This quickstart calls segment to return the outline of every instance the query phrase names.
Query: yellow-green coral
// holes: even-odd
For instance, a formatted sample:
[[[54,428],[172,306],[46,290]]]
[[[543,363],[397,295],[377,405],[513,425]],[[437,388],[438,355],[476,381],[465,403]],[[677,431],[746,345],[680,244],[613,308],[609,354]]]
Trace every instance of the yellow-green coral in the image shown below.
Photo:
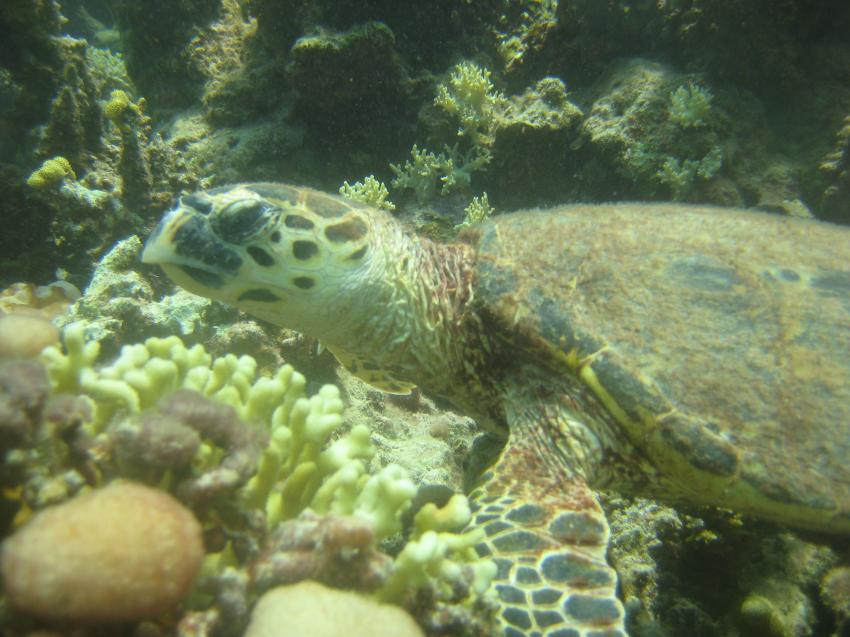
[[[471,583],[474,593],[479,594],[485,593],[496,573],[496,565],[492,561],[480,559],[474,547],[484,539],[485,533],[481,527],[462,533],[458,532],[469,524],[471,516],[467,497],[455,494],[442,509],[430,502],[416,514],[412,536],[397,557],[390,577],[379,593],[382,599],[399,603],[414,590],[421,588],[430,582],[438,583],[438,594],[451,598],[452,585],[463,580]]]
[[[472,172],[482,168],[491,160],[488,152],[475,150],[464,156],[455,149],[448,149],[437,154],[414,146],[411,151],[411,158],[402,165],[390,164],[391,168],[396,175],[392,183],[393,187],[412,189],[419,201],[424,202],[436,195],[438,186],[440,186],[440,194],[445,195],[455,190],[469,190]]]
[[[713,96],[709,89],[694,82],[690,82],[677,88],[670,96],[669,113],[670,120],[683,128],[693,128],[705,126],[710,122],[711,116]]]
[[[365,178],[363,182],[356,182],[350,185],[346,180],[339,190],[340,194],[351,199],[385,210],[392,211],[395,209],[395,205],[388,199],[389,193],[387,187],[380,181],[376,179],[372,174]]]
[[[448,83],[439,85],[434,102],[436,106],[459,119],[459,135],[469,137],[474,145],[488,146],[492,144],[492,134],[499,108],[504,98],[493,91],[493,85],[490,79],[490,71],[469,62],[462,62],[453,68]]]
[[[307,508],[319,513],[356,516],[370,521],[377,538],[387,537],[401,530],[400,515],[409,506],[416,489],[409,477],[400,467],[391,464],[373,475],[368,472],[368,464],[375,452],[370,441],[370,431],[364,426],[354,427],[348,434],[329,444],[330,437],[342,426],[343,404],[336,386],[327,385],[309,399],[303,396],[304,377],[292,369],[289,385],[282,404],[271,416],[271,436],[255,477],[246,485],[243,495],[248,504],[265,510],[269,526],[294,517]]]
[[[507,107],[507,101],[501,94],[494,92],[489,71],[472,63],[464,62],[453,67],[448,82],[438,85],[434,105],[458,122],[457,143],[444,146],[440,153],[420,150],[415,144],[411,152],[411,159],[402,166],[391,164],[391,168],[396,175],[392,183],[393,187],[413,189],[419,201],[426,201],[437,194],[437,186],[441,185],[440,194],[445,195],[455,190],[468,191],[473,173],[486,167],[492,157],[491,153],[497,121]]]
[[[484,221],[490,217],[495,210],[489,203],[486,191],[481,197],[474,197],[469,205],[465,209],[465,217],[462,223],[457,225],[454,229],[458,230],[463,229]]]
[[[69,161],[60,155],[43,162],[40,168],[33,172],[27,179],[27,183],[30,187],[37,188],[47,188],[55,186],[61,183],[64,179],[69,177],[73,180],[76,180],[76,176]]]
[[[106,118],[116,123],[120,121],[126,111],[132,108],[137,108],[125,91],[118,89],[112,91],[109,100],[103,105],[103,111]]]
[[[400,516],[415,494],[415,487],[402,468],[390,465],[373,475],[366,470],[374,453],[368,428],[359,425],[330,445],[329,439],[342,425],[343,404],[337,387],[327,384],[314,396],[306,398],[306,378],[286,364],[272,376],[256,377],[257,362],[251,357],[228,355],[214,359],[199,345],[186,347],[178,337],[148,338],[143,344],[125,345],[113,364],[95,367],[100,348],[98,342],[86,342],[83,322],[66,326],[63,336],[65,351],[57,346],[46,349],[42,355],[54,393],[82,394],[92,401],[93,417],[88,426],[93,433],[100,433],[119,411],[131,415],[156,406],[168,393],[187,388],[234,408],[240,419],[248,425],[268,429],[271,437],[259,463],[257,474],[249,481],[242,494],[247,504],[266,511],[270,525],[294,517],[308,506],[318,513],[352,514],[370,521],[379,539],[400,531]]]

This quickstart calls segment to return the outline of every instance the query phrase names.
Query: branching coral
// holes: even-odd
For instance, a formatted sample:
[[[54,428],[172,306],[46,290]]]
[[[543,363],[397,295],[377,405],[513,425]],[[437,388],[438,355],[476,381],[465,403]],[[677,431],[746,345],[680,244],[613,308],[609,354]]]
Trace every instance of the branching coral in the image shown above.
[[[392,163],[390,166],[396,176],[391,184],[397,188],[405,188],[413,190],[418,201],[423,202],[436,196],[438,189],[441,195],[446,195],[455,190],[469,190],[472,173],[485,167],[490,161],[489,152],[481,150],[471,151],[466,155],[461,155],[457,148],[446,148],[444,152],[436,153],[421,149],[414,145],[411,151],[411,158],[401,166]]]
[[[346,180],[339,190],[340,194],[351,199],[362,202],[375,207],[386,210],[391,211],[395,209],[395,205],[388,199],[389,193],[386,186],[372,175],[368,175],[363,182],[356,182],[350,185]]]
[[[626,63],[614,72],[602,95],[593,105],[590,114],[582,124],[586,136],[603,158],[607,157],[622,176],[651,193],[660,190],[678,200],[690,199],[698,186],[715,178],[723,168],[724,152],[721,135],[729,117],[716,105],[712,92],[695,79],[685,79],[668,68],[653,62],[637,59]]]
[[[494,92],[489,70],[468,62],[463,62],[454,67],[447,82],[438,85],[434,105],[457,126],[455,143],[446,144],[439,153],[421,150],[415,144],[411,152],[411,158],[402,166],[391,164],[391,168],[396,176],[392,183],[394,187],[412,189],[419,201],[425,201],[436,195],[437,185],[442,184],[440,194],[445,195],[455,190],[465,191],[469,189],[472,173],[484,169],[491,160],[491,151],[498,119],[507,106],[507,102],[501,94]]]
[[[454,67],[447,83],[439,84],[434,102],[435,106],[458,119],[459,124],[458,135],[462,137],[468,137],[474,146],[489,147],[493,141],[493,133],[499,112],[504,106],[504,97],[493,91],[493,85],[490,79],[490,71],[469,62],[462,62]]]
[[[671,94],[668,113],[670,120],[683,128],[695,128],[711,124],[713,95],[708,88],[694,82],[690,82],[679,87]]]
[[[464,209],[465,215],[463,222],[455,227],[456,230],[460,230],[484,221],[494,214],[495,209],[489,204],[489,200],[486,192],[480,197],[474,197],[468,206]]]
[[[87,46],[85,54],[87,64],[98,96],[104,96],[110,91],[118,89],[134,94],[134,87],[127,71],[125,62],[121,53],[93,46]]]

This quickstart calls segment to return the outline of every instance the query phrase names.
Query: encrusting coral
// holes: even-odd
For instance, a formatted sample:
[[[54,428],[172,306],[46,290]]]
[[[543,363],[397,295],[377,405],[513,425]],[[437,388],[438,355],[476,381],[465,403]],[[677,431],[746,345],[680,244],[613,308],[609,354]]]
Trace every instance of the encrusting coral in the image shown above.
[[[61,183],[66,177],[75,180],[76,176],[70,163],[67,159],[61,156],[58,156],[44,161],[41,166],[28,177],[27,184],[34,188],[47,188],[55,186]]]

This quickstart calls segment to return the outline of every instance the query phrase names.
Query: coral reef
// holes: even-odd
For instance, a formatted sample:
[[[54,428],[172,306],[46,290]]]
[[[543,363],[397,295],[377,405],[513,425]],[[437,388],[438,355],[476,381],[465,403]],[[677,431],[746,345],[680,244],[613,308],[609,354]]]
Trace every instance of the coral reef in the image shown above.
[[[471,517],[465,497],[455,496],[441,508],[428,503],[412,517],[411,532],[395,560],[381,550],[382,543],[399,536],[404,528],[402,513],[410,508],[417,488],[400,466],[373,467],[374,450],[367,427],[356,425],[341,436],[343,403],[338,388],[327,384],[309,399],[305,395],[306,379],[286,365],[271,376],[257,376],[254,359],[230,355],[214,360],[201,346],[185,347],[177,337],[147,339],[144,344],[123,347],[118,358],[108,365],[98,365],[99,343],[84,340],[85,327],[78,322],[64,329],[64,349],[54,345],[42,354],[47,376],[36,362],[16,363],[0,381],[8,400],[0,406],[5,455],[3,479],[19,515],[30,508],[48,513],[77,505],[76,492],[119,475],[170,490],[195,511],[207,531],[220,539],[210,544],[190,603],[195,610],[180,620],[187,626],[198,622],[230,632],[240,632],[247,621],[252,597],[272,587],[311,578],[338,587],[367,591],[413,609],[419,622],[437,632],[459,624],[478,635],[489,625],[490,608],[482,599],[495,566],[478,558],[473,548],[481,533],[460,533]],[[112,543],[100,533],[88,533],[93,545],[78,549],[68,543],[68,564]],[[124,619],[147,616],[151,610],[118,602],[108,606]],[[51,617],[44,608],[15,602],[25,616]],[[88,607],[68,616],[80,621],[105,621]],[[114,583],[111,589],[88,597],[100,599],[107,594],[139,597]],[[45,564],[28,558],[28,572],[46,572]],[[137,580],[138,586],[148,586],[157,576],[146,571]],[[125,519],[142,533],[147,523],[126,514]],[[138,563],[138,553],[127,554],[128,568]],[[81,519],[91,517],[82,504]],[[168,595],[171,604],[184,594]],[[94,507],[106,515],[107,505]]]
[[[723,153],[718,131],[724,126],[727,117],[712,105],[714,101],[710,91],[658,64],[642,60],[632,60],[612,74],[582,125],[584,135],[600,156],[610,162],[611,168],[637,187],[636,192],[664,193],[677,199],[693,199],[695,188],[715,177],[722,166]]]
[[[75,286],[61,279],[43,287],[27,283],[15,283],[4,290],[0,291],[0,312],[5,313],[21,312],[38,315],[51,320],[65,313],[70,305],[80,297],[80,292]]]
[[[105,357],[118,356],[123,345],[178,333],[188,344],[203,343],[210,358],[251,353],[260,369],[276,373],[285,358],[307,373],[311,395],[335,376],[330,355],[316,355],[316,343],[179,291],[136,262],[141,239],[161,212],[184,190],[246,180],[282,180],[334,189],[347,178],[342,193],[394,211],[406,222],[441,240],[497,210],[588,200],[670,199],[761,207],[772,211],[850,221],[848,151],[850,5],[846,3],[611,2],[597,0],[427,3],[308,0],[203,0],[94,3],[8,0],[0,11],[0,203],[0,270],[3,286],[25,280],[0,298],[0,322],[0,351],[30,357],[56,337],[46,320],[62,324],[84,319]],[[5,530],[29,508],[44,508],[118,473],[158,485],[186,499],[205,521],[212,511],[226,521],[212,525],[209,557],[186,624],[242,628],[254,595],[296,574],[363,591],[378,591],[387,582],[404,538],[377,538],[354,508],[312,514],[289,502],[268,507],[292,512],[272,538],[254,462],[269,453],[269,424],[255,437],[238,435],[257,427],[202,393],[180,394],[202,417],[175,412],[166,400],[139,398],[145,409],[123,413],[137,389],[111,365],[112,378],[83,373],[68,395],[49,391],[40,367],[6,360],[0,372],[0,445],[5,452],[0,520]],[[810,553],[819,570],[803,576],[785,567],[802,559],[772,528],[707,516],[704,522],[666,508],[635,503],[614,526],[616,556],[635,634],[785,634],[848,630],[845,569],[836,565],[820,583],[824,553]],[[376,465],[401,464],[421,489],[399,523],[409,532],[421,497],[447,504],[446,492],[459,490],[475,426],[416,393],[405,399],[383,397],[339,372],[351,424],[370,426],[373,450],[358,459],[371,477]],[[428,591],[419,591],[417,620],[431,632],[473,630],[468,614],[454,626],[447,618],[463,605],[428,606]],[[261,516],[231,503],[250,491]],[[95,398],[81,396],[84,375],[98,387]],[[76,297],[72,287],[88,288],[67,317],[58,318]],[[707,565],[722,565],[716,578],[699,577]],[[272,572],[262,583],[243,565]],[[124,359],[131,378],[146,368]],[[338,579],[346,564],[351,580]],[[313,532],[324,542],[305,542]]]
[[[844,119],[842,126],[836,134],[835,146],[823,159],[819,166],[819,170],[827,180],[827,185],[823,192],[822,208],[829,213],[829,218],[845,221],[850,221],[850,115]],[[842,215],[841,210],[847,211]]]
[[[812,634],[812,626],[829,621],[818,615],[818,585],[825,591],[830,587],[829,572],[838,559],[836,550],[814,541],[805,541],[780,529],[741,520],[728,513],[702,510],[699,518],[646,500],[607,497],[605,507],[611,523],[612,536],[611,559],[620,575],[631,635],[661,635],[698,634],[710,637],[740,634],[754,634],[775,637]]]
[[[186,0],[176,3],[157,0],[143,4],[131,3],[116,3],[116,16],[123,43],[123,49],[128,71],[134,82],[146,97],[161,106],[171,108],[190,105],[201,93],[204,79],[193,69],[190,56],[185,54],[193,39],[199,26],[208,24],[217,17],[220,6],[219,0]]]
[[[836,625],[833,635],[837,636],[845,634],[850,630],[850,567],[840,566],[829,571],[821,582],[821,598],[830,608],[837,618]]]
[[[295,116],[306,123],[309,135],[318,141],[331,142],[338,148],[356,149],[358,153],[372,153],[398,147],[399,131],[409,128],[413,113],[411,107],[409,81],[395,47],[396,39],[390,28],[381,22],[368,22],[341,32],[326,30],[299,38],[292,46],[290,64],[287,70],[289,80],[296,91]]]

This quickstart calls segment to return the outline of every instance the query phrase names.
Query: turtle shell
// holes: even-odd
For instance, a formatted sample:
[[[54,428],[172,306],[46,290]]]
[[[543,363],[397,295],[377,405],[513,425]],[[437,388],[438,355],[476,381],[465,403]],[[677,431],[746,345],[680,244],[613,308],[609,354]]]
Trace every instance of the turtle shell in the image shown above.
[[[510,333],[522,333],[521,345],[587,387],[631,441],[659,471],[655,480],[666,480],[692,501],[726,506],[806,527],[846,533],[850,527],[850,228],[748,211],[675,205],[617,204],[569,207],[499,216],[479,230],[475,288],[476,301]]]

